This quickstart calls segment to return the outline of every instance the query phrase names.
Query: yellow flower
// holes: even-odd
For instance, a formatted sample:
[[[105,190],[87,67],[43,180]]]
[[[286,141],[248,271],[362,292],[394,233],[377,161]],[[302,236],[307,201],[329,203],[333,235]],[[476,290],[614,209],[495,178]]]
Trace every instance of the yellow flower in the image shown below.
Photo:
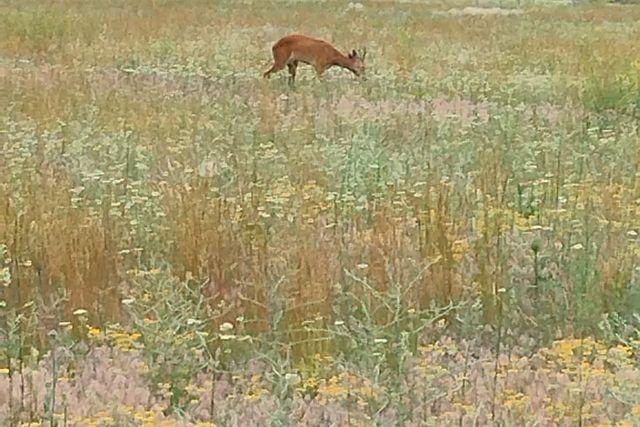
[[[324,395],[328,397],[341,397],[347,393],[347,389],[337,383],[337,379],[334,377],[332,377],[328,384],[323,384],[318,388],[318,392],[320,395]]]
[[[260,393],[257,393],[250,391],[246,394],[244,395],[244,399],[250,401],[256,401],[260,399],[261,395]]]
[[[530,229],[529,220],[523,216],[516,214],[515,218],[515,222],[516,228],[520,229],[521,230],[526,230]]]
[[[504,398],[503,403],[506,408],[513,410],[524,410],[529,402],[529,397],[520,392],[507,391]]]
[[[456,262],[460,262],[462,259],[465,253],[467,253],[470,247],[469,243],[467,239],[462,239],[454,241],[451,248],[453,257]]]
[[[357,391],[360,395],[372,398],[378,398],[380,395],[384,390],[382,388],[371,385],[362,385]]]

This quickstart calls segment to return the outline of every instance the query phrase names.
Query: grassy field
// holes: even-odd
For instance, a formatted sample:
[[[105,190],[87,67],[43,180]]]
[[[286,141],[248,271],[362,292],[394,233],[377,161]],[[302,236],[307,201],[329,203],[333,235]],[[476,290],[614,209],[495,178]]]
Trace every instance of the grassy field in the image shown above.
[[[534,426],[638,426],[640,417],[640,6],[519,1],[403,1],[3,0],[0,9],[0,425],[115,426],[196,425],[203,426]],[[358,80],[345,70],[331,69],[320,82],[311,67],[300,67],[295,88],[288,88],[286,70],[266,80],[260,77],[271,66],[271,44],[292,30],[331,40],[341,51],[367,47],[367,79]]]

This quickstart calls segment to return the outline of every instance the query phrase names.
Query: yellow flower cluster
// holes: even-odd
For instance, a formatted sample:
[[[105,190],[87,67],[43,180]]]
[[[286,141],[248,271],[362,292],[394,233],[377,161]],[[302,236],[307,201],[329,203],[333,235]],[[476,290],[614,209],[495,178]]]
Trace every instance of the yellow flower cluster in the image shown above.
[[[513,390],[504,390],[502,398],[502,402],[505,407],[511,411],[516,412],[520,414],[524,414],[528,410],[528,406],[530,402],[530,397],[520,392]]]
[[[259,400],[269,392],[264,386],[262,380],[262,376],[258,374],[254,374],[251,378],[247,389],[244,395],[244,399],[251,401],[255,401]]]
[[[99,343],[108,343],[118,348],[123,351],[130,351],[143,348],[143,344],[139,341],[142,336],[139,332],[128,332],[126,331],[118,325],[111,325],[107,327],[106,332],[95,326],[89,326],[87,330],[87,337],[94,342]]]

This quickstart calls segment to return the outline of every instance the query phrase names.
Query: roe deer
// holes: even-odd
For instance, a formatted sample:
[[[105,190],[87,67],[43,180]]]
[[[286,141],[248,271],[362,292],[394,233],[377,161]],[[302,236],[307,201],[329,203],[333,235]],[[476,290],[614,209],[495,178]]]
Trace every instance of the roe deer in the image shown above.
[[[325,71],[332,66],[338,66],[349,70],[357,76],[364,76],[365,68],[364,60],[366,55],[366,48],[358,52],[354,49],[346,56],[339,51],[329,43],[323,40],[310,37],[300,34],[289,34],[276,42],[272,48],[274,63],[272,67],[262,75],[266,78],[272,74],[281,70],[287,65],[289,72],[289,84],[294,85],[297,67],[300,62],[312,65],[315,69],[320,80]]]

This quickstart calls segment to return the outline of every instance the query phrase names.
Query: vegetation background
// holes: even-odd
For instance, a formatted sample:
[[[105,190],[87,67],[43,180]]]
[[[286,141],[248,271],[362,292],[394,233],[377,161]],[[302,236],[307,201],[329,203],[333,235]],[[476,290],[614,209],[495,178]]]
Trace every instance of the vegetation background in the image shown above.
[[[0,2],[0,373],[0,425],[186,425],[255,426],[274,425],[537,426],[640,425],[640,214],[640,6],[601,3],[522,1],[333,1],[5,0]],[[271,44],[291,30],[326,38],[344,51],[367,46],[368,76],[363,82],[335,68],[320,82],[311,68],[300,67],[296,89],[289,89],[285,72],[265,81],[259,77],[271,64]]]

